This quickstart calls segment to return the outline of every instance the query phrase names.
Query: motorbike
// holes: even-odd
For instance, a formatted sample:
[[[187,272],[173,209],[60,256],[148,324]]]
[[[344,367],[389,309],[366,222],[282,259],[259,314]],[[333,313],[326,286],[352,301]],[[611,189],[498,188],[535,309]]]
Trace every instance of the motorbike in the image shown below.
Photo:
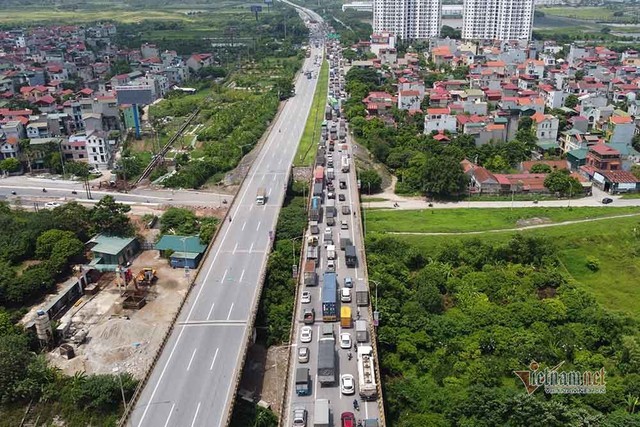
[[[45,194],[47,192],[46,188],[43,188],[42,190]]]
[[[11,191],[12,196],[13,195],[16,195],[17,193],[15,191]]]
[[[222,203],[225,204],[227,204],[227,200],[225,199],[223,199]]]
[[[77,191],[73,190],[71,193],[75,195],[77,194]]]
[[[353,405],[353,406],[355,410],[359,411],[359,405],[357,400],[355,399],[354,398]]]
[[[349,351],[347,355],[349,361],[350,360],[352,359],[352,353],[350,352]]]

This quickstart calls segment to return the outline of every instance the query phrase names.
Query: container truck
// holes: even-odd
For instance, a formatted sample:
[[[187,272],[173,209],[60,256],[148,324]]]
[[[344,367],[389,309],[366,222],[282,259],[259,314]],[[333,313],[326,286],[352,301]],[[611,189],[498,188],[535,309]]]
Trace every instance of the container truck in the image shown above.
[[[346,266],[352,268],[352,267],[356,267],[357,261],[356,248],[352,245],[348,245],[345,249],[345,258]]]
[[[347,246],[352,246],[352,243],[350,234],[349,230],[340,230],[339,234],[340,248],[341,250],[345,250]]]
[[[328,322],[335,322],[337,319],[337,285],[336,274],[332,272],[325,272],[323,277],[322,298],[322,309],[323,321]]]
[[[324,167],[322,166],[316,166],[314,174],[314,181],[317,183],[323,183],[324,179]]]
[[[309,217],[310,221],[314,221],[316,222],[320,220],[321,204],[321,198],[319,197],[312,197],[310,206]]]
[[[309,245],[307,246],[306,255],[306,259],[309,260],[317,260],[319,257],[319,247],[317,246],[313,246]]]
[[[297,368],[296,373],[295,380],[295,384],[296,394],[299,396],[304,396],[309,395],[311,391],[310,384],[310,377],[308,368]]]
[[[317,399],[315,402],[314,408],[313,427],[330,427],[330,419],[329,400],[325,399]]]
[[[337,214],[336,204],[336,200],[334,199],[327,199],[326,206],[326,217],[329,218],[336,218]]]
[[[335,179],[335,173],[333,168],[327,168],[326,172],[327,176],[327,180],[331,180]]]
[[[368,306],[369,304],[369,294],[367,286],[364,282],[358,281],[356,284],[356,302],[357,306]]]
[[[367,322],[364,320],[356,320],[355,324],[356,332],[356,341],[359,343],[364,343],[368,342],[368,333]]]
[[[316,264],[315,260],[311,259],[306,261],[304,265],[303,276],[303,282],[305,286],[317,286],[317,274],[315,270],[316,268]]]
[[[323,195],[323,184],[321,183],[314,183],[313,186],[313,196],[318,196],[318,197]]]
[[[321,338],[318,343],[317,377],[320,384],[331,384],[335,383],[336,377],[335,350],[335,338]]]
[[[359,393],[362,399],[374,399],[377,395],[377,389],[374,365],[374,360],[372,347],[367,345],[360,345],[357,349],[358,375]]]
[[[352,328],[352,316],[351,309],[349,306],[343,305],[341,308],[341,327],[344,328]]]

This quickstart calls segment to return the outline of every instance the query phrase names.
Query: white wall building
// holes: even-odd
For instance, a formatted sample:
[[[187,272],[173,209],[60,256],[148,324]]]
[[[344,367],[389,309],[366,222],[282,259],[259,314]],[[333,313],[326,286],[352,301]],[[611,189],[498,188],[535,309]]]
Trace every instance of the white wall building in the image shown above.
[[[462,38],[469,40],[531,40],[534,11],[534,0],[464,0]]]
[[[88,162],[90,166],[96,169],[108,169],[111,165],[111,153],[106,134],[96,131],[88,131],[86,134],[86,149],[88,157]]]
[[[374,0],[373,9],[373,33],[379,33],[388,32],[393,34],[404,40],[417,39],[426,39],[439,36],[441,24],[441,0]]]

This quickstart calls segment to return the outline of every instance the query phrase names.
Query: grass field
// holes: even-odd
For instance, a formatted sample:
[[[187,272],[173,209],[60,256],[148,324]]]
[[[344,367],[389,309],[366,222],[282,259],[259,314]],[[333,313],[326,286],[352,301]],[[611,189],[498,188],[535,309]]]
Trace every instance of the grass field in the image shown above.
[[[606,207],[554,208],[533,207],[529,208],[503,209],[505,208],[488,209],[477,208],[410,210],[401,211],[382,209],[366,210],[366,224],[367,232],[462,232],[479,231],[514,228],[518,226],[517,221],[535,218],[543,218],[551,222],[560,222],[583,219],[636,213],[640,214],[640,208],[633,207],[610,208]]]
[[[603,20],[614,19],[613,10],[603,7],[550,7],[538,9],[548,15],[565,17],[577,19],[590,20]]]
[[[321,131],[321,125],[324,118],[324,109],[326,104],[328,87],[328,62],[324,60],[319,75],[313,102],[297,152],[294,161],[294,166],[309,166],[313,164],[316,152],[315,147]]]
[[[640,320],[640,290],[637,279],[640,275],[640,217],[606,219],[585,224],[573,224],[547,228],[521,231],[523,235],[542,236],[552,239],[559,248],[559,258],[568,273],[578,284],[591,292],[601,304],[610,309],[624,311]],[[485,242],[499,243],[507,240],[515,233],[511,232],[500,232],[469,236],[434,236],[400,235],[394,237],[420,248],[426,257],[433,255],[444,245],[457,240],[463,242],[472,238],[478,238]],[[586,267],[588,257],[597,258],[601,269],[594,273]]]

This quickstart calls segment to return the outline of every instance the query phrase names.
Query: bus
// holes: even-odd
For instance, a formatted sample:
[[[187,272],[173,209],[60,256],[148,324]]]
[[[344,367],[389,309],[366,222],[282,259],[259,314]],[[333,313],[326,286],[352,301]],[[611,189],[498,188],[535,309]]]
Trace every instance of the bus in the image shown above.
[[[266,204],[267,197],[266,193],[266,189],[263,187],[259,187],[257,193],[256,198],[256,202],[258,205],[262,205]]]

